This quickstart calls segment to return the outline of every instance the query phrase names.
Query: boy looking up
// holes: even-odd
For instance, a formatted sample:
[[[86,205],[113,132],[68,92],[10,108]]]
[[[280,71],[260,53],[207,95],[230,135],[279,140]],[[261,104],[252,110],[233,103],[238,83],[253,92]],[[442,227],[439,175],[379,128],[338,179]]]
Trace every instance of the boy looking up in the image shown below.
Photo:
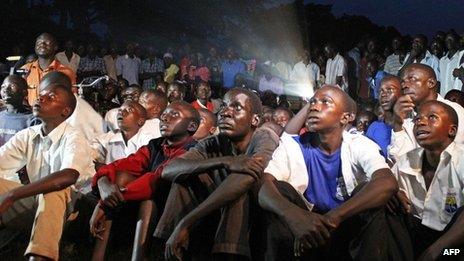
[[[160,123],[160,116],[167,106],[168,102],[166,95],[162,92],[158,90],[147,90],[142,93],[139,99],[139,103],[146,109],[147,113],[147,119],[141,129],[141,132],[151,137],[152,139],[162,137],[159,129]]]

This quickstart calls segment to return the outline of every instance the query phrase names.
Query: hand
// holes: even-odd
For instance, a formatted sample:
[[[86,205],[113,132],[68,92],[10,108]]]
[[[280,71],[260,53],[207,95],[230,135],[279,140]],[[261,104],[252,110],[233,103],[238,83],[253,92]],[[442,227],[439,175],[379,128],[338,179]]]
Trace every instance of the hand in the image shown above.
[[[98,180],[98,187],[100,194],[100,196],[102,200],[105,205],[111,208],[114,208],[118,206],[124,202],[124,198],[121,192],[125,189],[121,187],[116,184],[111,184],[107,177],[103,177]]]
[[[329,228],[326,224],[331,222],[326,220],[322,215],[305,210],[296,207],[292,210],[287,212],[286,220],[295,238],[294,245],[294,253],[297,258],[307,249],[315,248],[322,245],[326,244],[330,237]]]
[[[165,259],[168,260],[176,259],[178,260],[182,260],[182,255],[181,248],[186,249],[188,246],[189,236],[189,232],[187,227],[182,224],[182,222],[177,225],[175,229],[169,238],[166,243],[165,250]]]
[[[395,125],[401,126],[403,123],[404,119],[408,118],[409,114],[414,110],[415,105],[412,100],[410,96],[406,95],[402,95],[404,96],[399,97],[394,106],[395,121]]]
[[[13,205],[14,201],[13,197],[12,197],[11,193],[8,193],[0,195],[0,216],[3,214]]]
[[[410,213],[411,211],[411,202],[408,198],[405,192],[401,190],[399,190],[395,196],[394,196],[387,202],[386,207],[389,212],[393,214],[397,213],[399,208],[405,212],[402,213]]]
[[[240,173],[249,175],[256,179],[258,179],[262,174],[264,170],[264,163],[262,157],[250,157],[246,155],[242,155],[238,156],[231,156],[225,161],[225,165],[228,170],[235,173]]]
[[[106,218],[104,211],[100,208],[100,204],[97,204],[97,205],[94,210],[90,220],[90,231],[91,235],[101,240],[103,240],[103,238],[101,234],[105,231],[106,227],[105,228]]]
[[[429,261],[437,260],[440,256],[442,253],[443,249],[444,248],[439,245],[435,243],[434,243],[425,250],[421,255],[418,260],[421,261]]]
[[[340,216],[333,210],[332,210],[328,212],[323,216],[325,218],[322,220],[326,226],[327,227],[332,231],[338,228],[342,220]]]
[[[459,77],[461,75],[460,68],[455,68],[452,73],[453,77]]]

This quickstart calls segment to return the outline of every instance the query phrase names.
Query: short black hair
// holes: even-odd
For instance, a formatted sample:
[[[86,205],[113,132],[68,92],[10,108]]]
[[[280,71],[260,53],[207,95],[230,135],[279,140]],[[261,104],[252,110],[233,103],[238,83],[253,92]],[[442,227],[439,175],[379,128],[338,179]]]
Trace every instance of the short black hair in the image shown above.
[[[170,83],[167,88],[167,90],[172,86],[174,86],[178,88],[181,93],[185,95],[185,87],[181,82],[175,81],[171,83]]]
[[[178,100],[173,102],[168,106],[178,105],[182,107],[188,111],[191,117],[189,118],[199,125],[201,120],[201,118],[199,113],[190,103],[180,100]]]
[[[143,91],[140,96],[141,98],[143,95],[147,95],[152,96],[156,103],[161,104],[163,108],[167,108],[166,107],[168,104],[168,99],[165,93],[159,90],[148,89],[148,90]]]
[[[431,100],[433,101],[428,101],[422,104],[421,103],[421,107],[427,104],[433,104],[441,106],[446,112],[452,124],[458,126],[459,122],[459,118],[456,111],[449,105],[443,102],[435,100]]]
[[[28,87],[27,81],[25,79],[18,75],[12,74],[13,75],[9,75],[3,80],[9,79],[10,81],[14,81],[19,89],[22,91],[27,91]]]
[[[292,111],[288,108],[286,107],[281,106],[277,107],[275,110],[274,108],[273,114],[277,112],[278,111],[283,111],[287,113],[290,119],[291,118],[294,116],[294,115]]]
[[[418,63],[413,63],[406,66],[403,71],[403,75],[407,70],[413,69],[413,68],[422,70],[426,72],[429,76],[431,78],[435,80],[437,80],[437,76],[435,72],[432,67],[429,66],[424,64]]]
[[[247,96],[250,100],[252,107],[252,113],[260,115],[262,112],[262,104],[260,99],[257,94],[247,89],[243,88],[235,87],[237,88],[233,88],[226,93],[233,92],[235,92],[243,94]]]
[[[40,82],[39,86],[39,90],[45,89],[48,86],[53,84],[58,85],[63,85],[61,86],[68,88],[72,93],[72,86],[71,81],[67,75],[61,72],[57,71],[53,71],[48,73],[44,76]]]
[[[197,111],[200,113],[201,116],[201,112],[202,113],[206,114],[208,118],[212,121],[214,127],[217,127],[217,119],[216,115],[207,109],[203,108],[201,108]]]
[[[397,81],[400,85],[400,90],[401,88],[401,78],[399,76],[393,75],[387,74],[389,75],[385,75],[385,77],[381,80],[380,84],[382,84],[387,81],[393,81],[391,80]]]
[[[146,119],[147,117],[147,112],[145,108],[139,103],[131,100],[127,100],[129,101],[126,101],[122,104],[127,104],[133,106],[138,112],[141,117]]]
[[[66,106],[70,108],[71,109],[71,113],[69,114],[67,118],[69,118],[73,113],[75,109],[77,104],[77,100],[75,96],[72,92],[70,88],[67,86],[63,85],[59,83],[51,83],[51,84],[44,87],[43,90],[48,89],[60,90],[65,94],[64,99]]]

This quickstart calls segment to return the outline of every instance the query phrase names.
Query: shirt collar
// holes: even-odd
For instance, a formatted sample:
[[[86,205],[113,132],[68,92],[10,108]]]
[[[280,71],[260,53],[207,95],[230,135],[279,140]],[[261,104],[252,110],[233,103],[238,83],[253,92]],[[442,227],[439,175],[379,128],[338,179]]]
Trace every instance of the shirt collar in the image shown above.
[[[117,143],[121,142],[124,143],[124,139],[122,133],[119,129],[118,129],[114,131],[114,135],[109,139],[109,143]],[[135,138],[135,135],[134,136]]]
[[[184,142],[174,145],[170,145],[168,144],[166,138],[162,143],[162,148],[165,156],[169,158],[171,155],[175,155],[175,154],[179,149],[183,149],[186,145],[192,142],[193,140],[192,136],[189,136]]]
[[[56,127],[46,136],[43,135],[42,128],[42,124],[32,127],[32,129],[34,132],[33,136],[32,134],[32,139],[37,139],[35,138],[40,137],[40,139],[43,139],[47,137],[51,140],[52,144],[53,144],[59,141],[68,127],[70,125],[65,121],[64,121]]]

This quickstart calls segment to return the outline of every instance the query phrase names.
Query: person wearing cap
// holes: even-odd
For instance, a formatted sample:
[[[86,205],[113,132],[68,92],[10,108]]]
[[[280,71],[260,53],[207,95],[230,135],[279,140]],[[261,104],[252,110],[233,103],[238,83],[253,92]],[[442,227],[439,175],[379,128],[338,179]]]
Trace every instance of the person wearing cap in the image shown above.
[[[173,55],[170,53],[165,53],[163,57],[165,64],[166,69],[165,72],[164,81],[170,83],[172,83],[175,79],[179,71],[179,67],[174,63]]]

